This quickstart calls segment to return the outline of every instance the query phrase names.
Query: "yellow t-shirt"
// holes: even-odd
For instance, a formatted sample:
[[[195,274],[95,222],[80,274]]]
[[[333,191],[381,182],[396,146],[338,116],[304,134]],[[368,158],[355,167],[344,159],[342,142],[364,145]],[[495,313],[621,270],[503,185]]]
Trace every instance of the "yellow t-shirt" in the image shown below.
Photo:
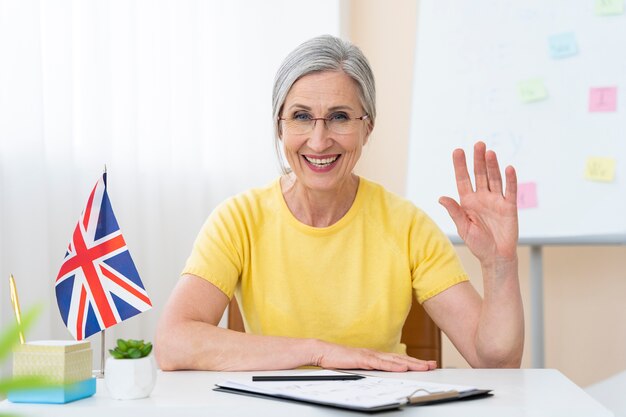
[[[319,339],[348,346],[365,347],[382,351],[406,353],[406,346],[400,342],[402,328],[412,303],[413,291],[420,303],[467,278],[449,240],[425,214],[411,203],[385,190],[382,186],[361,178],[353,205],[343,218],[329,227],[317,228],[303,224],[294,217],[285,203],[278,179],[265,188],[253,189],[227,200],[214,210],[201,229],[183,272],[200,276],[215,285],[229,297],[235,295],[239,303],[247,332],[255,334]]]

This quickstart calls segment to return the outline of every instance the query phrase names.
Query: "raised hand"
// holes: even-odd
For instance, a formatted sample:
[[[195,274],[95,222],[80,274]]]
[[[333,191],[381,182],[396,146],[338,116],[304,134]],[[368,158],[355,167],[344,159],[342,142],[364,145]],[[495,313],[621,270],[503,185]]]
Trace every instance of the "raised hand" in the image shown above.
[[[449,197],[441,197],[438,202],[445,207],[455,224],[459,235],[471,251],[479,260],[481,264],[494,262],[499,259],[507,260],[516,258],[516,249],[518,238],[517,191],[517,181],[515,169],[510,165],[505,169],[506,188],[504,192],[499,166],[495,152],[486,150],[486,145],[482,142],[477,142],[474,146],[474,166],[475,186],[474,190],[468,171],[464,151],[457,148],[453,153],[453,162],[460,203]]]

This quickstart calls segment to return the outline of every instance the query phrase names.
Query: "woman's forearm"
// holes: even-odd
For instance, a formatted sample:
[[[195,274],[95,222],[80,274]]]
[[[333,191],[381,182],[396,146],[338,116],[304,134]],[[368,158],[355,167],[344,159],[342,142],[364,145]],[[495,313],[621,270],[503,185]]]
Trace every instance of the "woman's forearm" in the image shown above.
[[[482,267],[484,286],[484,297],[478,325],[475,337],[476,353],[479,367],[520,367],[523,350],[524,338],[524,317],[519,282],[517,256],[513,259],[499,260],[492,263],[482,263]]]
[[[313,364],[314,357],[313,353],[317,341],[310,339],[302,339],[279,337],[257,336],[217,327],[207,323],[188,320],[159,330],[155,346],[157,359],[162,370],[178,370],[185,369],[226,371],[292,369],[301,366]]]
[[[421,360],[404,355],[377,351],[369,349],[348,347],[313,339],[303,339],[283,337],[251,335],[221,328],[199,321],[187,321],[171,326],[165,324],[158,330],[155,348],[160,368],[167,371],[188,369],[195,370],[235,371],[291,369],[308,365],[339,369],[365,369],[397,372],[410,371],[426,371],[436,368],[436,362]]]

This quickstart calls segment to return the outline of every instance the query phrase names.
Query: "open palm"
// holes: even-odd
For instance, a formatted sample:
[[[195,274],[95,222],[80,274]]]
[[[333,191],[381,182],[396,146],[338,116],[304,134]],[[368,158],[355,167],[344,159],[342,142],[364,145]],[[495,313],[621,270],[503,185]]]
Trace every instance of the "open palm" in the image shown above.
[[[459,235],[473,254],[483,263],[495,260],[499,258],[511,258],[515,256],[518,238],[517,193],[517,180],[514,168],[510,166],[505,169],[506,187],[504,192],[500,170],[496,155],[493,151],[486,151],[486,145],[482,142],[477,142],[474,147],[474,164],[475,186],[474,190],[468,171],[464,151],[460,149],[456,149],[453,154],[453,162],[460,203],[449,197],[442,197],[438,200],[447,210],[456,225]]]

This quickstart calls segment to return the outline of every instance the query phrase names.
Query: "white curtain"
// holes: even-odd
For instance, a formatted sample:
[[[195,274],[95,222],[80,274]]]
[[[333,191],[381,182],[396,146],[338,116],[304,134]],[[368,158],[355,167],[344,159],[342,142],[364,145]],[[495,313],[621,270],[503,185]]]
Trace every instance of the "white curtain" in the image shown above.
[[[301,42],[318,34],[340,34],[340,0],[309,1],[194,1],[0,0],[0,328],[13,321],[7,275],[15,274],[23,311],[42,301],[47,307],[27,339],[71,339],[60,317],[55,300],[54,281],[73,230],[90,191],[107,164],[108,188],[113,210],[155,308],[107,330],[107,348],[119,337],[153,339],[157,320],[190,251],[195,235],[212,208],[225,198],[250,187],[264,185],[280,173],[272,142],[271,93],[273,75],[286,54]],[[90,338],[98,356],[100,339]]]

